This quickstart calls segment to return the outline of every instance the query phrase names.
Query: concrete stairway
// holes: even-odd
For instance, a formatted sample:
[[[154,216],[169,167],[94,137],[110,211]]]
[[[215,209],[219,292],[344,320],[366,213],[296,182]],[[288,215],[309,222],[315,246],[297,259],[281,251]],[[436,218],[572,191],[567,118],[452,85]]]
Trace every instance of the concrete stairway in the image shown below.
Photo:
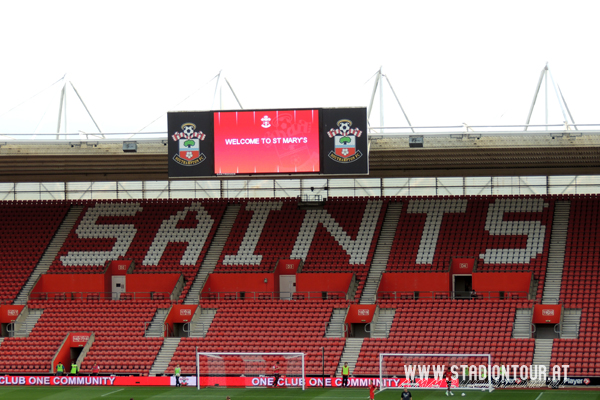
[[[54,260],[81,213],[83,206],[71,206],[69,210],[49,244],[37,265],[15,300],[13,304],[22,305],[27,303],[28,297],[31,290],[37,281],[40,275],[46,273]]]
[[[199,300],[199,296],[209,274],[213,272],[216,265],[222,252],[233,225],[241,207],[238,203],[228,205],[206,255],[200,267],[197,275],[187,294],[184,304],[198,304]]]
[[[377,313],[374,317],[374,322],[371,327],[371,338],[386,338],[389,336],[389,332],[393,322],[396,311],[396,309],[386,308],[379,308]]]
[[[167,315],[170,309],[157,309],[157,310],[151,322],[147,328],[145,336],[148,337],[163,337],[164,333],[164,322]]]
[[[561,329],[560,338],[565,339],[577,339],[578,337],[581,318],[581,309],[563,309],[563,316],[561,325]]]
[[[531,326],[533,313],[533,309],[516,309],[515,320],[513,328],[512,338],[527,339],[531,338]]]
[[[552,228],[551,238],[549,248],[547,269],[542,300],[542,304],[558,304],[561,289],[565,250],[570,212],[570,202],[566,201],[557,201],[555,205]]]
[[[553,344],[553,339],[535,339],[535,347],[532,365],[544,365],[546,368],[546,372],[550,371],[549,366],[550,366],[551,356]]]
[[[345,320],[347,313],[347,309],[334,309],[331,315],[331,317],[328,323],[327,329],[325,335],[326,338],[339,338],[344,337],[344,326]]]
[[[354,375],[353,374],[356,364],[362,345],[364,338],[347,338],[342,355],[340,361],[336,370],[335,376],[337,377],[341,376],[342,367],[347,361],[350,371],[350,375]]]
[[[158,354],[152,367],[149,372],[149,376],[155,376],[164,374],[179,344],[181,338],[165,338],[162,346]]]
[[[382,274],[386,268],[402,208],[402,203],[398,202],[392,202],[388,204],[386,213],[369,272],[360,300],[360,304],[374,304],[376,299],[376,295]]]
[[[43,313],[43,309],[28,309],[29,313],[23,322],[21,323],[17,320],[15,323],[15,328],[14,337],[28,337],[37,322]]]
[[[191,326],[190,337],[205,337],[208,330],[216,314],[217,310],[215,309],[208,309],[202,308],[199,314],[195,315],[193,320],[191,322]]]

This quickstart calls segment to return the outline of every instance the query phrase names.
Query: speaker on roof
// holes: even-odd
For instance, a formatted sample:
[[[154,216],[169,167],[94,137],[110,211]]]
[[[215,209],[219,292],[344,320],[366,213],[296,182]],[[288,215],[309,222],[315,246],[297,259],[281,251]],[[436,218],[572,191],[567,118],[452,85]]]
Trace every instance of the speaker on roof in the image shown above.
[[[137,152],[137,143],[135,142],[123,142],[123,152]]]
[[[423,136],[409,136],[409,147],[413,148],[422,148],[423,146]]]

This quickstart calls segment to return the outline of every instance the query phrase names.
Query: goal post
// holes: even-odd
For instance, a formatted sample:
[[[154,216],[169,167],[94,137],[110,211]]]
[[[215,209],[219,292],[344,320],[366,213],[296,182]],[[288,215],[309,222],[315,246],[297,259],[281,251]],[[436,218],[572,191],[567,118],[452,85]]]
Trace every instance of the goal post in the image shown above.
[[[449,368],[452,374],[452,381],[451,388],[461,390],[486,390],[491,392],[493,388],[493,374],[489,371],[494,371],[490,354],[426,354],[404,353],[380,353],[379,358],[379,370],[380,390],[391,389],[401,389],[405,387],[419,389],[447,389],[445,378],[445,372]]]
[[[238,387],[259,387],[276,386],[290,388],[301,388],[305,390],[306,381],[305,368],[305,353],[263,352],[208,352],[196,351],[196,383],[198,391],[203,386]],[[274,381],[278,374],[277,382]]]

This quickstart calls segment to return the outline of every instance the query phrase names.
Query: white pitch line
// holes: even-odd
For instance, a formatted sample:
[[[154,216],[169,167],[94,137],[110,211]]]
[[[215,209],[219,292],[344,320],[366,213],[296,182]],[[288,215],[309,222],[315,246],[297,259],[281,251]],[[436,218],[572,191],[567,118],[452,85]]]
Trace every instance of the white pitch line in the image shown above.
[[[540,392],[540,393],[536,398],[535,400],[539,400],[542,396],[544,392]]]
[[[103,395],[100,396],[103,397],[110,395],[111,394],[113,394],[119,392],[125,389],[120,389],[109,393],[107,393]]]

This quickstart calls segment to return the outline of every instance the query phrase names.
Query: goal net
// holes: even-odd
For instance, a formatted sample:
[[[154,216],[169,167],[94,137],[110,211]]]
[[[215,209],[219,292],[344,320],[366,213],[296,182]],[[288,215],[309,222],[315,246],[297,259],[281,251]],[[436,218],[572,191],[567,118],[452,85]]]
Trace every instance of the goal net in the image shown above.
[[[464,390],[482,390],[493,391],[492,376],[488,371],[493,371],[490,354],[385,354],[381,353],[379,357],[380,385],[380,390],[391,389],[415,388],[432,389],[447,389],[446,374],[448,368],[452,374],[451,381],[451,389]]]
[[[226,387],[281,387],[305,389],[305,353],[266,353],[196,352],[197,388],[213,386]]]

